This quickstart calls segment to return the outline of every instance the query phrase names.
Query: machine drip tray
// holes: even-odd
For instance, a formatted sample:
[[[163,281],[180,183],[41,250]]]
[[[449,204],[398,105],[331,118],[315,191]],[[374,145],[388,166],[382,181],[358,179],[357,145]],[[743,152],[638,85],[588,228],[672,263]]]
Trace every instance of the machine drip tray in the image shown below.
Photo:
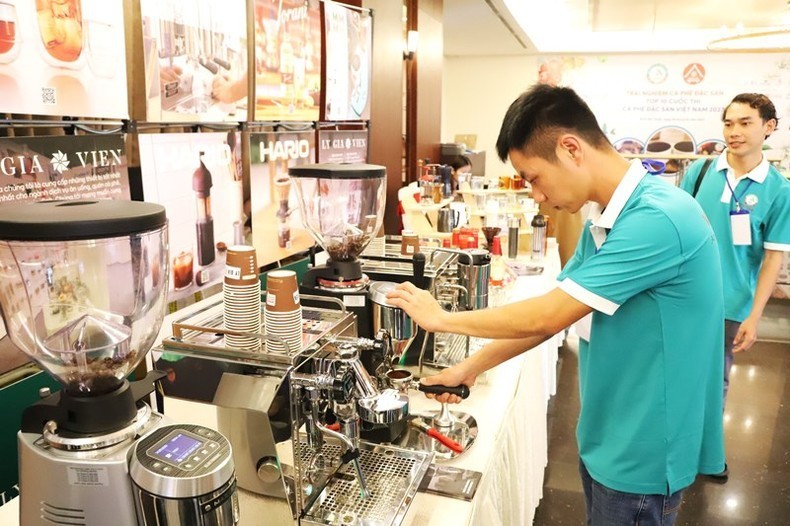
[[[408,419],[420,418],[427,424],[460,444],[464,447],[464,451],[460,453],[454,452],[436,440],[410,425],[398,441],[399,446],[418,451],[433,452],[436,461],[449,460],[465,453],[473,444],[478,434],[478,425],[475,418],[469,413],[450,411],[455,420],[449,429],[436,426],[432,422],[434,417],[438,415],[438,412],[413,413],[409,415]]]
[[[389,445],[375,445],[360,441],[360,462],[371,496],[365,499],[361,497],[358,481],[352,463],[342,466],[326,484],[306,510],[301,524],[329,525],[392,526],[400,524],[432,459],[432,455],[426,452],[406,450]],[[323,451],[327,458],[338,458],[342,451],[338,444],[329,441],[323,445]],[[303,467],[311,464],[312,450],[304,443],[300,443],[300,453]]]

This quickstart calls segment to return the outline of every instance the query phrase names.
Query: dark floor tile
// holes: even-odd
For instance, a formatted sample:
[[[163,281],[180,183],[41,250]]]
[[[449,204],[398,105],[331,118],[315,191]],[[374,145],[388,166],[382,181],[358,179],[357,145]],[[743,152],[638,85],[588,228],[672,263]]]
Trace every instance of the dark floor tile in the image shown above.
[[[730,526],[779,525],[790,524],[790,378],[790,344],[758,342],[750,351],[738,355],[725,415],[725,437],[730,476],[726,484],[718,484],[702,476],[684,492],[684,499],[676,525]],[[535,525],[585,524],[584,503],[578,472],[578,451],[575,438],[575,430],[578,414],[577,357],[570,348],[560,350],[560,374],[557,393],[549,405],[549,461],[544,482],[544,495],[535,517]]]

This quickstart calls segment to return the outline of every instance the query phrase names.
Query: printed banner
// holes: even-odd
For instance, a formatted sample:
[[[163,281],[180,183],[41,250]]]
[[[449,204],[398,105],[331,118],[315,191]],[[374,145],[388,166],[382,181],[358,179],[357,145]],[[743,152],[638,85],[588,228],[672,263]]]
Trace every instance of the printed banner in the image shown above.
[[[331,2],[325,2],[326,54],[326,95],[325,120],[339,121],[346,120],[370,120],[370,100],[372,61],[372,18],[367,11],[362,12]]]
[[[257,250],[258,263],[262,266],[285,258],[298,252],[305,251],[314,245],[314,240],[308,231],[304,229],[296,192],[294,185],[299,183],[288,176],[289,166],[309,164],[315,162],[315,135],[313,130],[299,133],[285,132],[253,133],[250,137],[250,150],[251,164],[250,173],[253,245]]]
[[[0,106],[0,112],[21,114],[50,115],[121,119],[128,117],[127,89],[123,9],[122,0],[40,0],[12,1],[0,1]]]
[[[321,71],[321,27],[320,4],[318,0],[284,0],[277,2],[270,0],[255,0],[254,6],[255,30],[255,121],[297,120],[302,121],[315,121],[319,120]]]
[[[246,0],[141,0],[143,47],[147,93],[147,120],[153,122],[173,122],[196,121],[205,122],[246,121],[248,88]]]
[[[127,162],[123,135],[84,135],[70,136],[0,138],[0,207],[3,203],[31,200],[118,199],[129,200],[130,196]]]
[[[318,157],[318,163],[348,163],[355,164],[367,162],[368,148],[368,131],[325,131],[323,130],[318,133],[319,140]]]
[[[754,92],[766,94],[775,105],[780,119],[790,115],[790,55],[785,53],[733,54],[638,54],[603,56],[546,57],[539,59],[539,82],[555,85],[566,85],[575,89],[590,106],[604,131],[618,150],[624,153],[677,154],[716,154],[724,149],[721,115],[724,108],[737,93]],[[768,155],[769,159],[780,159],[790,156],[790,133],[787,126],[781,126],[766,142],[766,146],[775,151]],[[748,75],[733,75],[733,71],[748,71]]]
[[[229,246],[245,243],[247,233],[244,198],[245,194],[243,175],[240,170],[241,146],[240,132],[233,130],[226,133],[168,134],[141,134],[139,138],[141,167],[144,197],[145,201],[160,203],[165,206],[169,225],[171,279],[168,301],[172,302],[190,295],[221,280],[224,274],[225,254]]]

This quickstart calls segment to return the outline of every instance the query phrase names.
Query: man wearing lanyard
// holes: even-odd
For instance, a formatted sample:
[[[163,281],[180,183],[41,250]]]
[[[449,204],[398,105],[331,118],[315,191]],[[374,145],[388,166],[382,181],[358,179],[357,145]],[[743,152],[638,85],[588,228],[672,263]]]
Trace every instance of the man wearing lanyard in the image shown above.
[[[736,96],[723,112],[723,134],[728,148],[713,162],[696,161],[688,169],[680,186],[695,197],[708,217],[718,240],[724,284],[725,308],[725,357],[723,397],[725,402],[729,384],[729,375],[734,353],[748,350],[756,340],[757,325],[777,280],[784,252],[790,251],[790,183],[763,156],[763,143],[778,126],[776,110],[769,98],[761,94],[742,93]],[[725,481],[729,472],[726,468],[718,477]]]
[[[683,489],[691,485],[698,473],[718,473],[725,467],[721,410],[723,323],[723,299],[720,266],[715,237],[701,209],[687,194],[647,173],[639,160],[628,162],[612,147],[588,106],[570,89],[537,84],[517,99],[506,112],[496,149],[531,185],[534,200],[574,213],[591,200],[591,215],[574,254],[560,274],[558,287],[542,296],[490,309],[452,313],[444,311],[428,292],[404,283],[388,295],[391,304],[403,309],[427,331],[460,333],[495,340],[462,362],[432,377],[422,378],[424,384],[472,385],[480,373],[536,346],[573,323],[592,314],[590,333],[580,342],[579,371],[581,408],[577,430],[581,476],[589,525],[672,525],[679,509]],[[459,402],[458,396],[441,394],[439,401]]]

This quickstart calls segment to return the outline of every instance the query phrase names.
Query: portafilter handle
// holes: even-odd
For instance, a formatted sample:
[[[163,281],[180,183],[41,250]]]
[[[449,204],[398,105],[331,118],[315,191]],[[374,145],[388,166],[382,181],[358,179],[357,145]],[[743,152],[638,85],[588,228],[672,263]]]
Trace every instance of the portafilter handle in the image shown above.
[[[418,390],[425,393],[439,395],[446,393],[458,396],[463,399],[467,399],[470,394],[469,386],[461,385],[452,387],[441,385],[424,385],[416,381]]]

